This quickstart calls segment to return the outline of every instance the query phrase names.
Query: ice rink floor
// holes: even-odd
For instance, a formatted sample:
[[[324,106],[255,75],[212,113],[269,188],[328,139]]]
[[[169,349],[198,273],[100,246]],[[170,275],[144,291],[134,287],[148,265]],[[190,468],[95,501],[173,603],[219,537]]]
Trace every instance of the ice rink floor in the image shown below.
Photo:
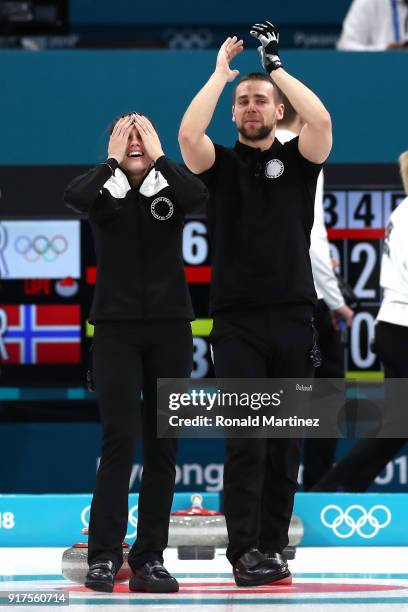
[[[298,548],[296,559],[289,564],[294,577],[292,585],[281,585],[250,588],[236,588],[223,550],[218,550],[214,561],[178,561],[175,549],[166,551],[165,565],[180,581],[180,593],[169,595],[136,594],[129,592],[127,583],[118,584],[112,594],[97,593],[65,580],[61,573],[62,548],[0,548],[0,595],[2,602],[8,591],[33,593],[54,591],[70,594],[70,607],[16,604],[0,606],[0,610],[10,609],[31,610],[41,608],[49,610],[68,609],[72,612],[87,610],[111,611],[116,610],[123,612],[136,606],[144,610],[178,610],[184,612],[203,610],[233,612],[256,606],[256,611],[271,610],[271,603],[275,612],[283,610],[310,612],[318,607],[322,610],[374,610],[380,612],[387,610],[408,610],[408,548]]]

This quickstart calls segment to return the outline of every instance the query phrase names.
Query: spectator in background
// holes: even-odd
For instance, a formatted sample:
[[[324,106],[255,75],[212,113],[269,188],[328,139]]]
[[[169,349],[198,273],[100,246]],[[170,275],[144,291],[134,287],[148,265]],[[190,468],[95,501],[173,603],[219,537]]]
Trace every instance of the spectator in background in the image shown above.
[[[387,227],[381,266],[380,284],[384,291],[383,299],[377,318],[375,337],[375,349],[384,366],[385,378],[408,378],[408,203],[407,196],[391,215]],[[386,465],[405,444],[406,438],[361,439],[352,449],[313,489],[313,491],[345,491],[362,492],[366,490]],[[401,170],[405,191],[408,195],[408,151],[400,156]]]
[[[342,33],[337,45],[338,50],[361,51],[377,51],[391,49],[408,49],[408,0],[353,0],[343,24]]]
[[[314,315],[315,324],[319,337],[318,341],[322,356],[322,365],[314,371],[317,378],[344,378],[344,355],[339,326],[340,321],[351,327],[354,311],[347,306],[341,293],[333,269],[330,251],[330,247],[324,222],[323,195],[324,178],[322,169],[319,175],[317,184],[314,209],[314,222],[311,233],[310,257],[314,282],[318,300]],[[331,468],[335,459],[336,438],[306,438],[303,445],[304,461],[303,483],[306,491],[317,483]],[[289,141],[300,134],[305,122],[296,112],[286,96],[283,96],[284,112],[283,119],[278,122],[276,137],[282,143]]]

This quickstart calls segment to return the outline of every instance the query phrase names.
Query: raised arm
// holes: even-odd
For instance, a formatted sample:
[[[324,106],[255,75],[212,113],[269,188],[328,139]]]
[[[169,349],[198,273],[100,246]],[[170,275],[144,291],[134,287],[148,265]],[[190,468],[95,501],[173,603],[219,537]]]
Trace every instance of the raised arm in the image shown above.
[[[189,106],[181,122],[179,133],[179,142],[183,158],[187,166],[192,172],[199,174],[211,168],[215,160],[215,151],[213,143],[206,133],[221,94],[226,84],[233,81],[239,73],[238,70],[231,70],[229,65],[232,59],[243,50],[243,40],[238,40],[235,36],[227,38],[218,52],[215,71],[204,86],[195,97]]]
[[[299,135],[299,150],[303,157],[314,163],[323,163],[329,155],[332,145],[332,129],[330,115],[318,97],[306,86],[283,69],[279,54],[278,40],[279,36],[276,28],[269,21],[262,24],[255,24],[250,32],[261,44],[258,48],[263,66],[274,82],[288,98],[295,110],[306,122]]]
[[[84,213],[88,213],[99,196],[103,186],[115,172],[125,155],[129,134],[133,126],[133,122],[130,116],[121,119],[117,122],[109,140],[108,151],[108,159],[85,174],[75,178],[68,186],[65,191],[63,198],[66,205],[77,212]]]
[[[178,205],[185,213],[189,213],[205,205],[208,198],[208,192],[203,182],[178,164],[166,156],[162,148],[159,137],[154,127],[147,117],[135,113],[134,118],[145,148],[148,154],[155,163],[155,168],[160,171],[171,187],[177,200]]]

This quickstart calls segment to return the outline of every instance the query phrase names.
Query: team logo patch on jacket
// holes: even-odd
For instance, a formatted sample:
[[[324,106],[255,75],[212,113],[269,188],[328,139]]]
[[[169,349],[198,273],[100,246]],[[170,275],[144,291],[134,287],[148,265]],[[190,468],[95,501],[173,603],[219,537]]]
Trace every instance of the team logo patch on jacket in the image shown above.
[[[278,159],[274,159],[269,161],[268,161],[265,167],[265,175],[266,177],[271,179],[275,179],[279,177],[283,174],[284,170],[284,165],[282,161]]]
[[[174,211],[174,207],[172,202],[167,198],[162,196],[157,198],[152,202],[150,207],[152,216],[158,220],[164,221],[169,219],[173,215]]]

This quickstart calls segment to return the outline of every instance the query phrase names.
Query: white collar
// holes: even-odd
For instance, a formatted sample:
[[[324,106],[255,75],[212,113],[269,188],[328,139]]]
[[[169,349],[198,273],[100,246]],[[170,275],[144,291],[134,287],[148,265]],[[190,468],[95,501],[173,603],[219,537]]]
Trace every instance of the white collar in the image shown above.
[[[114,173],[103,186],[114,198],[119,199],[125,198],[127,193],[131,190],[131,186],[125,173],[119,168],[117,168]],[[145,177],[139,188],[139,192],[146,197],[152,197],[169,185],[163,175],[153,167]]]

